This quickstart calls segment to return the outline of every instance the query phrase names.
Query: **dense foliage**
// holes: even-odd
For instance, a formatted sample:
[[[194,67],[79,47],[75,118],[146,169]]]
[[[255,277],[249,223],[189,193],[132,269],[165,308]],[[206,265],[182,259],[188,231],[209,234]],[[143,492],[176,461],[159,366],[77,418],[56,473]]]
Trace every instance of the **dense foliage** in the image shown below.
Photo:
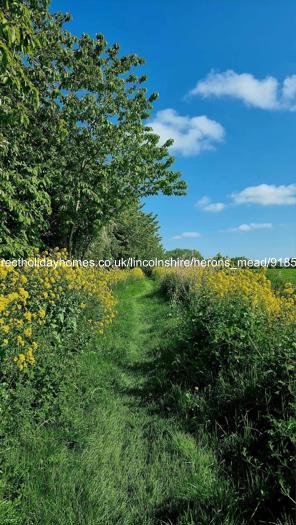
[[[87,255],[92,258],[114,260],[120,262],[122,258],[125,262],[130,258],[141,260],[150,260],[164,255],[164,251],[161,243],[161,239],[158,232],[159,227],[157,218],[154,214],[144,212],[143,207],[137,201],[117,215],[110,224],[101,230],[99,234],[89,248]]]
[[[17,0],[1,0],[0,4],[1,8],[0,15],[0,85],[1,93],[0,120],[1,144],[2,146],[6,138],[2,134],[5,129],[5,125],[12,121],[21,122],[22,125],[28,123],[28,117],[27,113],[28,103],[35,109],[38,107],[39,99],[39,94],[32,82],[23,60],[28,54],[33,55],[37,48],[42,45],[46,45],[46,36],[36,32],[34,26],[34,21],[41,13],[45,11],[48,5],[48,1],[44,0],[25,0],[21,2]]]
[[[28,265],[23,268],[15,268],[2,260],[0,266],[0,412],[1,416],[0,433],[0,467],[3,486],[0,482],[0,522],[4,525],[25,523],[18,512],[18,500],[22,495],[25,471],[18,471],[18,462],[13,462],[7,452],[12,443],[19,445],[24,425],[46,425],[49,421],[56,422],[61,408],[60,397],[63,390],[65,373],[75,369],[76,356],[83,353],[87,345],[98,336],[100,337],[115,315],[116,301],[112,291],[113,287],[126,280],[140,280],[144,278],[142,271],[138,268],[128,271],[115,269],[108,272],[97,268],[85,268],[67,265],[66,253],[57,250],[50,255],[46,253],[38,258],[39,264],[32,258],[27,260]]]
[[[201,254],[198,250],[194,249],[190,250],[191,249],[183,249],[179,248],[179,249],[168,250],[164,253],[167,259],[171,258],[174,260],[179,260],[177,259],[184,260],[188,260],[195,259],[199,260],[203,259]]]
[[[141,70],[144,61],[135,54],[123,56],[118,44],[108,45],[103,35],[76,37],[63,27],[71,18],[69,14],[49,13],[47,0],[0,0],[0,330],[0,379],[1,447],[0,466],[5,482],[0,484],[0,524],[24,523],[18,512],[18,501],[21,497],[26,469],[18,471],[19,461],[11,461],[6,452],[21,442],[22,425],[57,423],[64,375],[67,370],[75,371],[75,356],[82,352],[95,333],[100,335],[116,314],[112,287],[125,279],[143,279],[143,272],[137,268],[128,272],[117,270],[104,271],[97,268],[71,267],[58,260],[66,258],[65,247],[70,255],[82,256],[100,241],[108,231],[107,253],[112,257],[127,256],[133,243],[137,255],[149,256],[161,250],[157,221],[151,214],[145,214],[138,203],[142,197],[159,193],[171,195],[184,194],[185,184],[171,167],[174,160],[169,154],[170,141],[162,145],[146,123],[157,97],[156,93],[148,94],[144,84],[146,79]],[[26,256],[26,267],[8,265],[2,258],[16,258]],[[41,248],[50,250],[44,253],[46,264],[35,264]]]
[[[295,370],[294,366],[296,325],[295,306],[295,288],[287,283],[281,296],[276,295],[264,273],[257,273],[246,270],[227,271],[223,270],[166,270],[159,269],[154,272],[161,280],[162,289],[175,303],[180,320],[179,327],[179,347],[167,350],[161,354],[158,372],[166,398],[178,406],[179,413],[183,413],[193,431],[201,426],[217,437],[217,448],[225,468],[234,479],[243,517],[249,523],[268,523],[278,517],[277,523],[292,523],[293,507],[295,427]]]
[[[1,36],[2,69],[1,98],[3,107],[15,108],[21,98],[27,125],[19,125],[19,120],[9,118],[5,123],[5,141],[1,144],[0,158],[1,256],[25,254],[31,246],[65,246],[70,253],[83,254],[102,227],[114,219],[117,214],[141,197],[161,192],[165,194],[183,194],[186,186],[180,179],[180,174],[171,170],[173,159],[168,152],[169,141],[163,145],[159,145],[159,138],[146,123],[157,97],[156,93],[148,95],[144,84],[146,76],[135,72],[144,62],[138,55],[121,56],[118,43],[109,47],[101,33],[94,39],[86,34],[76,37],[63,28],[70,15],[49,14],[46,2],[5,1],[4,24]],[[27,94],[27,85],[35,95],[33,100]],[[22,82],[16,81],[21,73]]]
[[[109,285],[125,278],[126,274],[117,270],[107,272],[94,268],[85,268],[67,265],[67,258],[65,253],[56,250],[53,258],[46,255],[36,261],[32,258],[27,259],[25,268],[15,268],[4,261],[0,266],[0,324],[1,344],[1,373],[14,360],[21,371],[35,363],[35,351],[39,347],[35,339],[41,329],[47,330],[60,319],[61,323],[67,318],[76,318],[80,308],[84,308],[90,300],[96,298],[101,307],[101,313],[96,322],[97,330],[102,331],[105,325],[112,320],[114,313],[114,301]],[[78,303],[83,294],[85,302]]]
[[[274,523],[278,525],[292,524],[293,482],[293,456],[295,448],[295,396],[294,365],[296,325],[295,306],[295,287],[270,271],[275,291],[264,273],[245,270],[155,270],[162,291],[171,301],[172,338],[164,349],[154,340],[156,364],[152,380],[161,390],[161,407],[169,412],[174,409],[197,439],[202,433],[205,445],[197,447],[198,441],[168,425],[160,425],[161,439],[157,441],[148,413],[137,428],[140,410],[138,400],[132,424],[125,397],[131,377],[118,384],[123,365],[138,374],[135,345],[148,341],[152,320],[161,332],[162,297],[152,293],[153,285],[138,267],[128,271],[67,265],[64,260],[69,256],[116,260],[165,258],[180,259],[202,259],[199,250],[176,249],[164,252],[155,215],[143,212],[142,198],[153,194],[183,195],[187,186],[172,168],[174,158],[169,154],[170,140],[163,145],[147,124],[158,94],[147,94],[140,56],[120,54],[119,44],[109,45],[102,34],[74,36],[64,28],[71,15],[48,12],[48,0],[0,0],[0,390],[0,471],[5,482],[0,482],[0,524],[7,525],[34,523],[19,508],[25,492],[35,481],[29,476],[31,465],[26,463],[32,427],[39,442],[44,428],[49,436],[62,420],[64,436],[59,435],[63,448],[75,449],[75,430],[68,421],[73,421],[73,399],[78,391],[86,414],[88,407],[85,391],[95,398],[98,411],[117,385],[121,395],[121,430],[124,441],[130,428],[137,429],[137,442],[129,444],[137,470],[139,457],[141,466],[131,484],[128,464],[124,464],[123,500],[129,505],[131,492],[138,494],[146,510],[146,494],[153,493],[149,505],[155,523],[202,523],[236,525],[236,515],[242,524]],[[79,376],[74,386],[76,359],[88,347],[90,365],[94,363],[90,350],[95,335],[100,338],[115,315],[114,286],[124,281],[140,281],[136,296],[126,302],[130,311],[121,315],[124,328],[119,340],[121,353],[125,350],[122,342],[130,338],[130,361],[112,353],[115,349],[111,335],[102,362],[107,369],[91,371],[94,389]],[[118,443],[117,412],[112,427],[112,461],[125,454],[126,442]],[[161,469],[168,461],[168,480],[157,493]],[[143,296],[151,301],[147,317],[139,324]],[[27,257],[25,267],[9,265],[3,258],[14,258]],[[84,486],[77,489],[83,505],[72,512],[80,519],[85,499]],[[104,415],[107,436],[112,411],[107,403]],[[113,516],[117,516],[117,484],[113,492]],[[43,457],[37,467],[47,477],[51,464],[44,467]],[[95,483],[89,501],[100,504]],[[220,463],[230,483],[220,484]],[[177,465],[186,486],[173,478]],[[101,466],[95,462],[94,480],[101,476]],[[163,502],[163,493],[170,497],[171,491],[178,500]],[[139,455],[142,441],[147,445],[147,456]],[[104,483],[108,511],[110,486]],[[140,481],[144,473],[147,484],[143,493]],[[71,500],[78,500],[70,482]],[[85,426],[79,442],[87,441]],[[156,459],[150,471],[151,449]],[[60,458],[55,455],[56,469],[60,470]],[[216,451],[208,451],[209,437]],[[54,523],[52,508],[48,523]],[[103,467],[110,473],[110,462]],[[227,259],[218,253],[215,259]],[[27,446],[22,450],[22,437]]]

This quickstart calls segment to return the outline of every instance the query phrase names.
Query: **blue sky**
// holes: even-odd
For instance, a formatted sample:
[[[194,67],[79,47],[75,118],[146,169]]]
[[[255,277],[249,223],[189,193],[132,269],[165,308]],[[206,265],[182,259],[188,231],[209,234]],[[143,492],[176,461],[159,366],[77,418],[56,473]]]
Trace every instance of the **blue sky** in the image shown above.
[[[102,32],[109,43],[119,42],[123,53],[137,53],[145,59],[144,71],[148,76],[147,88],[160,93],[151,122],[163,140],[169,135],[176,139],[172,153],[176,156],[175,168],[181,171],[188,184],[187,197],[154,197],[147,200],[146,209],[158,214],[164,244],[167,249],[178,247],[197,248],[207,257],[220,251],[228,255],[244,255],[255,258],[296,256],[296,248],[296,2],[292,0],[186,0],[52,0],[52,10],[71,11],[73,19],[69,27],[74,34]]]

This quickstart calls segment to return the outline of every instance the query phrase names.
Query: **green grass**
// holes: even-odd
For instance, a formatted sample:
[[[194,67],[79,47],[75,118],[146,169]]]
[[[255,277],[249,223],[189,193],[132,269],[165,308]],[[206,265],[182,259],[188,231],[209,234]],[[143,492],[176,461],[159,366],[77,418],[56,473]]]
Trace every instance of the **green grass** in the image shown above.
[[[211,447],[215,449],[236,489],[237,505],[241,512],[237,523],[245,522],[249,525],[291,523],[296,515],[293,503],[295,484],[294,459],[295,441],[295,386],[293,360],[295,356],[295,324],[285,308],[278,314],[265,312],[261,305],[250,305],[249,299],[240,294],[227,294],[223,297],[210,293],[206,286],[196,287],[186,283],[186,277],[168,273],[161,279],[161,289],[166,297],[172,298],[180,320],[177,332],[180,342],[169,347],[165,346],[159,354],[155,375],[161,387],[164,405],[176,411],[180,418],[188,422],[188,429],[194,433],[203,431],[210,436]],[[262,298],[265,292],[262,284]]]
[[[296,269],[292,268],[271,268],[267,270],[267,276],[271,281],[274,287],[277,288],[281,288],[284,284],[289,282],[296,286]]]
[[[164,341],[168,327],[174,324],[169,306],[158,294],[153,281],[145,280],[121,286],[118,292],[118,314],[111,328],[76,359],[74,368],[66,375],[59,402],[60,415],[58,420],[37,425],[29,420],[25,421],[20,434],[7,452],[4,479],[12,476],[20,480],[19,501],[15,501],[12,509],[3,506],[1,525],[176,525],[237,524],[231,513],[231,489],[220,476],[216,458],[204,440],[200,440],[185,432],[173,416],[162,412],[147,388],[146,372],[151,368],[154,353]]]

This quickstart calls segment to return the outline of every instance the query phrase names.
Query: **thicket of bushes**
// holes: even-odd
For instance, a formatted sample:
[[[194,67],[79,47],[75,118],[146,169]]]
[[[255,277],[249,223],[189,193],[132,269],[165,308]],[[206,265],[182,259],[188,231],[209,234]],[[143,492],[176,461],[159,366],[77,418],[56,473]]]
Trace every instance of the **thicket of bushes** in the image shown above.
[[[294,364],[296,327],[295,298],[293,287],[287,284],[283,297],[276,296],[264,273],[256,273],[246,270],[233,272],[209,270],[194,270],[172,271],[156,270],[155,275],[161,282],[161,290],[174,304],[174,312],[179,318],[177,332],[178,344],[160,353],[158,375],[164,397],[167,403],[175,405],[193,432],[202,427],[212,434],[224,467],[233,478],[241,508],[242,519],[249,523],[292,523],[295,481],[294,459],[295,451],[295,368]]]
[[[20,456],[26,454],[30,433],[36,427],[50,424],[57,424],[61,408],[62,392],[66,388],[64,379],[76,366],[76,359],[112,320],[115,314],[116,302],[112,291],[113,287],[128,279],[143,279],[143,274],[140,269],[125,271],[116,269],[108,271],[91,268],[71,267],[59,262],[56,268],[50,263],[66,257],[66,252],[55,251],[54,255],[46,255],[47,266],[27,266],[23,268],[15,268],[0,260],[0,452],[0,521],[1,525],[22,525],[23,521],[18,512],[18,503],[22,496],[23,484],[25,485],[27,473]]]

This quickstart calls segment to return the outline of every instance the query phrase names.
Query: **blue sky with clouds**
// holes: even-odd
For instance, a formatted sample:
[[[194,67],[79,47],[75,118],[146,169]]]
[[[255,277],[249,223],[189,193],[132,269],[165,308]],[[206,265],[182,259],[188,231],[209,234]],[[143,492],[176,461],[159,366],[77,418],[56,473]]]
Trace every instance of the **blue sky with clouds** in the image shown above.
[[[149,78],[147,88],[160,93],[151,122],[163,140],[170,136],[176,139],[172,153],[176,156],[175,168],[181,171],[188,184],[187,197],[152,197],[146,204],[146,209],[158,213],[164,244],[167,248],[182,247],[197,248],[207,257],[220,251],[228,255],[244,255],[255,258],[296,256],[296,2],[292,0],[186,0],[52,0],[52,10],[71,11],[74,18],[69,27],[75,34],[103,32],[109,43],[119,42],[123,53],[137,53],[147,60],[144,69]]]

